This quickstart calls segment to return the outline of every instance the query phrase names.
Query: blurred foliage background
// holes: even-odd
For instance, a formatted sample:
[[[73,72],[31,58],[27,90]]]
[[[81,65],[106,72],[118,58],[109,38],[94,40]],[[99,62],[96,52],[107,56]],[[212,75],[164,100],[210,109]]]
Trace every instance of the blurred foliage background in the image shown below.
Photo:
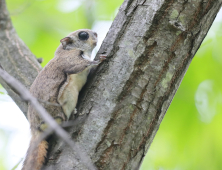
[[[222,81],[221,77],[222,69],[222,20],[218,19],[213,25],[193,60],[166,114],[154,140],[144,160],[141,170],[218,170],[222,169],[222,121]],[[119,6],[122,4],[123,0],[15,0],[6,0],[8,8],[10,12],[13,24],[18,34],[36,56],[45,59],[41,66],[45,66],[50,59],[54,57],[55,50],[59,44],[59,40],[72,31],[83,28],[93,28],[99,23],[105,23],[102,21],[112,21],[118,11]],[[7,144],[10,139],[8,131],[2,128],[0,123],[0,170],[4,170],[17,165],[9,165],[11,160],[7,156],[9,148]],[[98,31],[99,36],[101,31],[107,31],[107,25],[101,25]],[[4,103],[4,94],[0,92],[0,103]],[[0,114],[4,112],[1,107],[0,109]]]

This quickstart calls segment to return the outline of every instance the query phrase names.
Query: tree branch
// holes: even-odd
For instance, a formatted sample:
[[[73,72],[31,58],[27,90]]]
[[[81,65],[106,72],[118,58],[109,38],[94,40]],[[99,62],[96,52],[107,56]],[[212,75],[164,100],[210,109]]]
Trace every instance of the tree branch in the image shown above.
[[[5,71],[6,71],[11,75],[21,82],[25,87],[29,89],[29,88],[40,70],[41,70],[41,66],[40,65],[35,57],[24,43],[18,36],[15,30],[12,25],[10,17],[6,7],[5,1],[4,0],[0,0],[0,55],[0,63]],[[27,112],[27,103],[24,103],[18,95],[8,86],[4,82],[1,78],[0,80],[0,84],[6,89],[8,93],[26,116]]]

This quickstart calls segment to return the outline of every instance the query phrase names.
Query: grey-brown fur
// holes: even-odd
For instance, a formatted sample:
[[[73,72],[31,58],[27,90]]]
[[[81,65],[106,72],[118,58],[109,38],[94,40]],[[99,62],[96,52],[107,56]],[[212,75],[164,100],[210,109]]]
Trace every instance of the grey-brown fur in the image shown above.
[[[44,104],[44,101],[48,102],[53,103],[59,104],[57,98],[58,98],[59,90],[66,81],[68,76],[72,74],[76,74],[82,71],[89,66],[95,64],[95,62],[87,60],[82,58],[82,52],[93,50],[94,46],[92,40],[97,41],[93,35],[90,30],[84,30],[89,32],[92,37],[89,38],[88,42],[84,42],[81,44],[80,40],[77,39],[76,42],[78,42],[78,47],[74,46],[73,49],[68,50],[64,50],[62,45],[60,44],[55,53],[55,57],[47,64],[39,74],[33,83],[30,89],[31,94],[38,99],[43,102],[43,104],[47,111],[54,117],[60,116],[64,121],[66,118],[61,107],[55,106],[48,104]],[[32,128],[37,129],[42,121],[32,106],[29,106],[28,111],[28,118]],[[76,35],[82,30],[79,30],[68,35],[77,38]],[[87,45],[81,45],[85,43]]]

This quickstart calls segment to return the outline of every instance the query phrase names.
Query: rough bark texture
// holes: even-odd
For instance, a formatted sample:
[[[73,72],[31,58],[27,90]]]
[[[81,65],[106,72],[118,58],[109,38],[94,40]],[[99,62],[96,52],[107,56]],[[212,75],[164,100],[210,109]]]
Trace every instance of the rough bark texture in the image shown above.
[[[8,71],[7,72],[18,80],[29,89],[29,88],[40,70],[41,70],[41,67],[35,57],[24,43],[18,36],[13,26],[12,25],[10,17],[8,12],[6,8],[6,5],[4,0],[0,0],[0,63],[4,70]],[[8,93],[20,108],[26,116],[27,110],[27,103],[23,102],[19,96],[0,78],[0,84],[6,89]]]
[[[86,86],[80,98],[78,110],[79,115],[78,119],[84,122],[82,126],[78,129],[74,127],[70,128],[70,133],[73,139],[84,148],[86,153],[90,156],[98,168],[108,170],[118,169],[122,170],[127,169],[138,169],[152,141],[180,83],[193,57],[207,33],[214,19],[222,4],[222,0],[198,0],[194,1],[182,0],[125,0],[120,9],[100,49],[100,53],[105,52],[108,54],[108,58],[97,70]],[[58,140],[51,145],[47,163],[43,169],[74,169],[79,170],[86,169],[84,165],[77,159],[77,153],[73,153],[69,147],[63,144],[62,140]],[[13,48],[18,51],[20,48]]]
[[[91,157],[99,169],[111,170],[116,169],[138,169],[152,141],[180,83],[193,57],[207,33],[215,17],[221,6],[221,1],[210,0],[206,1],[199,0],[195,1],[153,0],[126,0],[122,5],[106,37],[100,50],[100,53],[107,52],[109,58],[106,63],[99,67],[94,78],[87,84],[87,92],[82,99],[78,110],[82,114],[88,114],[88,117],[81,129],[78,133],[72,133],[73,138],[85,148],[85,150]],[[49,161],[47,165],[54,165],[53,169],[85,169],[83,165],[79,162],[69,148],[60,145],[60,143],[56,145],[59,149],[59,155],[52,151],[49,155],[55,159],[53,161]]]

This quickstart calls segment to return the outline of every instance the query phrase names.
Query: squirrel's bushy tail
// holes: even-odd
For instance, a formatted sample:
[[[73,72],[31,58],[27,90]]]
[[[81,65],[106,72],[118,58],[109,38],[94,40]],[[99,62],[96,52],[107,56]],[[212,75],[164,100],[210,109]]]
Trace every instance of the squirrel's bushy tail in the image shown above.
[[[32,137],[30,143],[26,156],[25,161],[24,161],[22,170],[40,170],[45,160],[46,154],[47,156],[48,142],[44,140],[38,143],[38,140],[39,134],[37,135]]]

